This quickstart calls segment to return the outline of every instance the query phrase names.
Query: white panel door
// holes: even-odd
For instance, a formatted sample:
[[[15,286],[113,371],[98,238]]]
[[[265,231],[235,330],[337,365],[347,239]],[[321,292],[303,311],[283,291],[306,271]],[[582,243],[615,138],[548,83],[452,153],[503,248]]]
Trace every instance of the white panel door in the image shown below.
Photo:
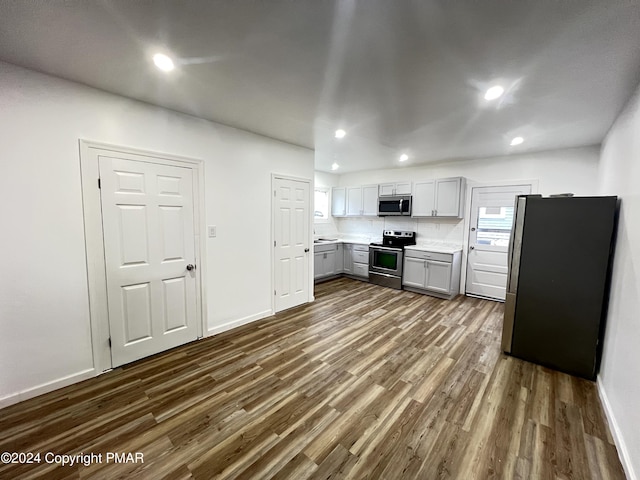
[[[275,308],[276,312],[305,303],[309,300],[310,234],[310,213],[309,182],[278,178],[274,178],[274,203],[275,297]]]
[[[472,295],[503,301],[505,299],[508,268],[507,264],[508,246],[511,232],[513,215],[516,195],[531,193],[531,185],[516,185],[512,186],[486,187],[476,187],[472,189],[471,209],[469,239],[469,248],[467,260],[466,293]]]
[[[187,268],[195,265],[195,244],[193,182],[192,169],[113,157],[99,156],[103,226],[112,363],[114,367],[184,344],[197,338],[196,270]]]

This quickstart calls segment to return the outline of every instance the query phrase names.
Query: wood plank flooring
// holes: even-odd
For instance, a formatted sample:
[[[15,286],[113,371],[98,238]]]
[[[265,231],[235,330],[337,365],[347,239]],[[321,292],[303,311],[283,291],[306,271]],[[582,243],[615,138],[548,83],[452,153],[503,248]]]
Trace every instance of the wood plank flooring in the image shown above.
[[[621,479],[625,478],[593,383],[502,355],[499,349],[503,304],[465,297],[447,301],[408,292],[400,292],[344,278],[317,285],[315,302],[249,325],[117,369],[100,377],[0,410],[0,451],[64,454],[103,454],[102,463],[68,466],[47,463],[0,465],[0,479],[18,478],[281,479],[580,479]],[[106,463],[106,452],[144,453],[144,463]]]

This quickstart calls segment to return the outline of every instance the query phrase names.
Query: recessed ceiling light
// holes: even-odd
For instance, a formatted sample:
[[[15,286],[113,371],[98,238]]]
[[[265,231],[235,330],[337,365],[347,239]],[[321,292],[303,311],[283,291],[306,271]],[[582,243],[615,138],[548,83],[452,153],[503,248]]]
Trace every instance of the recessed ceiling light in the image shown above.
[[[337,170],[339,167],[340,166],[336,163],[333,163],[331,166],[331,170]]]
[[[504,88],[501,86],[497,85],[488,89],[483,97],[487,100],[493,100],[499,98],[504,92]]]
[[[518,136],[513,138],[510,143],[511,146],[514,146],[522,144],[524,140],[523,137]]]
[[[409,159],[407,158],[409,158],[407,154],[402,154],[401,156],[400,154],[399,160],[400,162],[404,162],[405,161]]]
[[[337,138],[341,138],[345,137],[346,133],[346,131],[342,129],[338,129],[337,131],[336,129],[335,136]]]
[[[166,55],[159,53],[153,56],[153,60],[155,65],[161,70],[168,72],[174,69],[174,63],[172,59]]]

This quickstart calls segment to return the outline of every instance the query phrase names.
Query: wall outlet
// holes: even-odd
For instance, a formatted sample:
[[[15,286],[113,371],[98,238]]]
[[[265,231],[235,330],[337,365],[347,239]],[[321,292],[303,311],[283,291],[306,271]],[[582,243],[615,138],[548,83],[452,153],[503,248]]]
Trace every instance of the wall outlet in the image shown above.
[[[213,238],[216,237],[217,232],[215,231],[217,230],[215,225],[212,225],[208,226],[208,236],[209,238]]]

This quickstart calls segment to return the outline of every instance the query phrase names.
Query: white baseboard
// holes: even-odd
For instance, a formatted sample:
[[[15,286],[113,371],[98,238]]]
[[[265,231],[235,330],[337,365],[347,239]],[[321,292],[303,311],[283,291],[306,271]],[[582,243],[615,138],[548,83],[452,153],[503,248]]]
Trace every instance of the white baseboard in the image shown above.
[[[95,368],[90,368],[37,386],[0,398],[0,409],[40,395],[71,385],[96,376]]]
[[[207,331],[207,336],[214,335],[255,321],[271,316],[274,314],[272,310],[267,310],[239,319],[228,322],[221,325],[217,325],[213,327],[209,327]]]
[[[626,476],[628,480],[639,480],[633,469],[631,462],[631,457],[624,441],[606,393],[599,376],[596,383],[600,399],[611,430],[612,436],[617,449],[620,460]]]

